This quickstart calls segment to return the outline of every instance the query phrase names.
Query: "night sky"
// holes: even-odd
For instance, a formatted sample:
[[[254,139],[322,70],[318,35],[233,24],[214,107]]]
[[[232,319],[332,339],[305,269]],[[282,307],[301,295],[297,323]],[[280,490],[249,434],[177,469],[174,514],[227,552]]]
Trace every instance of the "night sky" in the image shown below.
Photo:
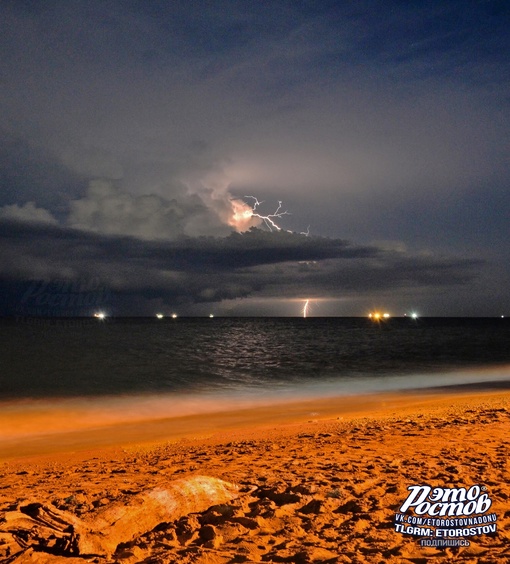
[[[0,6],[0,313],[4,315],[91,315],[100,308],[110,315],[209,315],[299,315],[306,298],[310,300],[310,316],[365,315],[377,308],[397,315],[510,316],[509,178],[510,2],[487,0],[398,1],[394,0],[311,1],[285,0],[118,0],[3,0]],[[252,212],[259,214],[288,213],[274,219],[272,230]]]

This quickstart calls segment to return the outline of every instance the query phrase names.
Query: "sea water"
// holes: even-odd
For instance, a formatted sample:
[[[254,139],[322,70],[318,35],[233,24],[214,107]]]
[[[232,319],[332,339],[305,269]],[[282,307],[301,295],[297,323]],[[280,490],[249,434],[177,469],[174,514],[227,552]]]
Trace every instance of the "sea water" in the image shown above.
[[[27,410],[39,411],[72,404],[74,414],[79,401],[82,418],[95,409],[101,411],[103,420],[118,420],[123,413],[125,417],[164,417],[269,403],[282,400],[337,396],[476,383],[480,388],[510,383],[510,320],[498,318],[391,318],[377,322],[363,318],[279,318],[47,319],[3,320],[0,324],[1,359],[0,380],[0,416]]]
[[[0,395],[1,399],[117,395],[141,393],[186,393],[237,392],[253,394],[289,393],[324,387],[341,390],[423,387],[486,380],[483,368],[510,363],[510,319],[441,318],[427,319],[394,318],[378,322],[360,318],[215,318],[140,319],[68,319],[54,320],[32,319],[3,321],[0,325],[1,358]],[[470,371],[470,378],[460,372]]]

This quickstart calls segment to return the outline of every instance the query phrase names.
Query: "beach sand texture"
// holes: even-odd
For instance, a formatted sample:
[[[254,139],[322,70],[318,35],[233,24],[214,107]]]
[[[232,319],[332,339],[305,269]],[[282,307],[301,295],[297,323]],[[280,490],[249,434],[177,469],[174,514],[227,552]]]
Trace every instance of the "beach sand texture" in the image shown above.
[[[483,563],[510,562],[510,393],[502,392],[389,397],[353,410],[336,411],[329,402],[323,412],[310,412],[306,420],[289,415],[287,420],[274,423],[270,417],[258,424],[230,425],[207,436],[186,435],[167,441],[158,436],[159,444],[138,440],[138,444],[92,444],[95,431],[90,431],[89,441],[82,449],[48,452],[27,458],[20,442],[19,454],[10,449],[0,464],[0,562],[13,563],[117,562],[126,564],[274,562],[309,563],[421,563],[450,562]],[[31,503],[39,504],[90,522],[109,506],[128,504],[145,492],[197,476],[208,476],[240,485],[241,496],[226,502],[212,500],[209,508],[166,521],[119,544],[112,555],[85,556],[64,551],[58,535],[19,524]],[[441,548],[421,547],[417,537],[395,532],[394,517],[409,493],[408,486],[420,484],[450,488],[484,486],[492,502],[490,512],[497,515],[497,532],[469,537],[470,546]],[[209,428],[206,416],[202,427]]]

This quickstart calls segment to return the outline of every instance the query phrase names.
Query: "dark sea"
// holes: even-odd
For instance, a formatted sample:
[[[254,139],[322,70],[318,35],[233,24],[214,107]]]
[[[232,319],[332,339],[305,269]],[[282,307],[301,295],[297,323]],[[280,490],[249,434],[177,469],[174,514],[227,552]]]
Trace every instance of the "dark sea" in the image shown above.
[[[149,396],[180,398],[187,401],[199,398],[239,400],[273,398],[300,398],[478,383],[481,387],[510,381],[510,318],[393,318],[378,322],[363,318],[236,318],[92,319],[39,319],[3,320],[0,324],[1,343],[0,402],[31,399],[98,398]]]

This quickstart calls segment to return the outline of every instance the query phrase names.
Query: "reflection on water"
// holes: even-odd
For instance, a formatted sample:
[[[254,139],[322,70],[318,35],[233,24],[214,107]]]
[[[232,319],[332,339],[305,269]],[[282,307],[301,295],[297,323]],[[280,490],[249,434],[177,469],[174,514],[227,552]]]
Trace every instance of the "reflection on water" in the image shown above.
[[[449,378],[459,380],[459,373],[467,369],[510,363],[510,324],[507,319],[391,319],[377,324],[365,319],[328,318],[234,319],[181,319],[112,320],[102,323],[92,320],[73,325],[1,322],[0,339],[4,346],[3,365],[0,375],[0,397],[4,400],[19,398],[118,396],[128,394],[196,394],[213,396],[228,393],[240,396],[253,395],[331,393],[335,391],[349,393],[391,387],[415,387],[437,385]]]

